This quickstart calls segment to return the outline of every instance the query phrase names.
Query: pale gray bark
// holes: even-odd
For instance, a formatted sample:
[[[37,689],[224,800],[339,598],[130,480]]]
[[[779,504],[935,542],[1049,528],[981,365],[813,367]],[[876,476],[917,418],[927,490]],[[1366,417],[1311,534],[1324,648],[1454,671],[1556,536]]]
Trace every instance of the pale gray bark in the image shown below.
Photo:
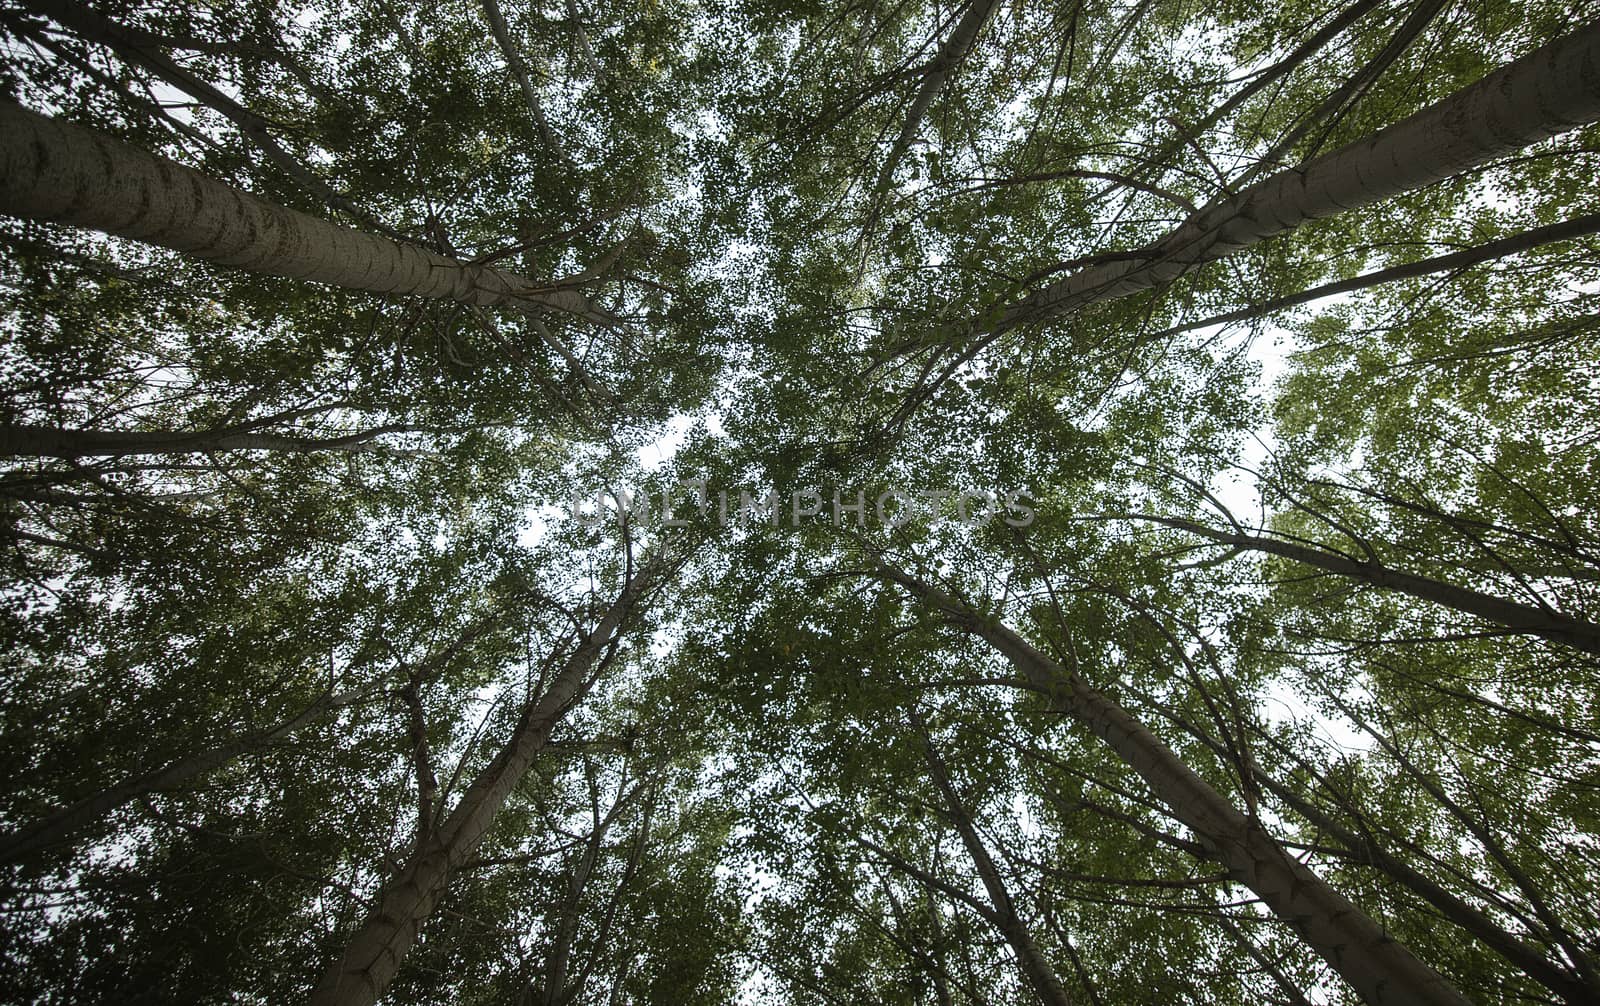
[[[99,16],[85,5],[64,0],[26,0],[25,6],[71,29],[86,39],[106,47],[131,64],[142,67],[226,117],[277,166],[333,208],[348,214],[363,226],[397,240],[403,236],[381,224],[334,190],[299,158],[284,148],[272,135],[267,121],[239,104],[221,91],[187,71],[165,53],[146,33],[126,27]]]
[[[1002,312],[996,326],[1001,331],[1025,322],[1057,316],[1167,283],[1196,267],[1224,257],[1308,222],[1365,206],[1434,183],[1544,139],[1600,119],[1600,22],[1594,22],[1513,62],[1473,84],[1372,135],[1300,166],[1276,173],[1195,216],[1160,241],[1115,260],[1081,269],[1013,303]]]
[[[924,757],[930,776],[944,801],[956,830],[977,870],[993,907],[993,919],[1016,956],[1019,969],[1044,1006],[1071,1006],[1071,1002],[1053,969],[1043,956],[1026,924],[1018,912],[1008,889],[952,782],[919,714],[913,708],[909,712],[912,724],[921,736]]]
[[[42,116],[9,102],[0,101],[0,211],[24,218],[77,225],[183,252],[218,264],[269,275],[310,280],[353,290],[449,299],[476,305],[539,305],[607,324],[614,320],[594,309],[579,291],[539,283],[489,266],[466,263],[411,244],[371,235],[272,204],[178,164],[80,126]]]
[[[545,746],[552,730],[592,686],[596,665],[613,650],[628,619],[661,570],[658,562],[651,560],[629,580],[588,637],[572,653],[541,696],[525,708],[513,732],[492,761],[480,773],[442,823],[415,847],[400,872],[387,882],[377,896],[375,907],[351,938],[338,960],[323,974],[310,999],[312,1006],[370,1006],[384,994],[457,870],[467,862],[513,790]]]
[[[532,80],[529,69],[515,41],[512,37],[497,0],[481,0],[492,33],[507,62],[510,71],[517,81],[534,122],[537,131],[546,148],[559,159],[565,160],[564,151],[548,123],[542,104]]]
[[[1535,635],[1589,653],[1600,654],[1600,626],[1547,608],[1513,602],[1439,580],[1391,569],[1374,560],[1361,561],[1324,549],[1235,530],[1225,531],[1185,519],[1133,515],[1133,519],[1143,520],[1185,531],[1234,548],[1273,554],[1375,586],[1403,593],[1496,623],[1516,633]]]
[[[1371,272],[1268,300],[1258,304],[1180,325],[1149,337],[1159,339],[1211,326],[1249,320],[1321,299],[1389,283],[1441,272],[1460,270],[1534,249],[1544,245],[1600,233],[1600,214],[1587,214],[1567,221],[1535,228],[1457,251]]]
[[[902,128],[883,163],[875,189],[879,193],[888,186],[899,162],[915,138],[928,111],[946,83],[950,75],[969,53],[979,33],[999,5],[999,0],[971,0],[960,21],[941,45],[937,55],[924,72],[921,85],[906,113]]]
[[[1100,738],[1143,780],[1173,815],[1211,847],[1232,876],[1251,890],[1359,993],[1366,1002],[1380,1006],[1469,1006],[1463,995],[1309,868],[1288,854],[1255,818],[1244,815],[1124,709],[993,619],[984,617],[942,590],[885,564],[879,575],[904,587],[943,614],[953,624],[984,639],[1010,661],[1034,687],[1054,697],[1058,708]]]

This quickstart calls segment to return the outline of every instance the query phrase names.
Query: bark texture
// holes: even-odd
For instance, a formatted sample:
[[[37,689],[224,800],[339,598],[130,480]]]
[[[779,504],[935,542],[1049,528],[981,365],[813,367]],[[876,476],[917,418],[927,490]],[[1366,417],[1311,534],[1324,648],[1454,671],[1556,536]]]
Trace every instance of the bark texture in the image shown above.
[[[511,793],[543,749],[554,727],[590,688],[596,665],[616,642],[627,619],[654,582],[660,566],[651,561],[628,581],[587,639],[572,652],[540,698],[528,706],[504,746],[476,778],[439,827],[430,831],[402,868],[379,892],[374,909],[353,935],[338,960],[324,973],[310,998],[311,1006],[369,1006],[383,995],[443,895],[454,872],[466,863]]]
[[[999,0],[973,0],[965,10],[961,19],[940,47],[937,55],[924,72],[921,85],[906,113],[904,123],[881,168],[875,190],[881,192],[887,188],[899,162],[911,145],[930,108],[953,72],[971,50],[980,32],[999,5]]]
[[[1309,222],[1372,204],[1410,190],[1421,188],[1578,126],[1600,120],[1600,22],[1593,22],[1397,123],[1299,167],[1284,170],[1201,212],[1158,242],[1118,260],[1084,268],[1030,294],[1005,309],[998,320],[999,329],[1058,315],[1168,283],[1196,266],[1213,261]]]
[[[72,224],[171,249],[226,266],[269,275],[314,281],[354,290],[450,299],[473,305],[517,304],[541,306],[609,323],[578,291],[545,286],[490,266],[465,263],[418,246],[347,228],[267,202],[181,165],[80,126],[43,116],[10,102],[0,101],[0,211],[28,219]]]
[[[1534,635],[1590,653],[1600,654],[1600,625],[1574,618],[1551,609],[1513,602],[1443,581],[1391,569],[1375,561],[1360,561],[1322,549],[1252,534],[1220,530],[1185,519],[1148,517],[1138,518],[1196,534],[1221,544],[1276,555],[1382,588],[1394,590],[1499,624],[1517,633]]]
[[[1567,221],[1535,228],[1455,252],[1394,266],[1264,301],[1258,304],[1180,325],[1150,337],[1156,339],[1217,325],[1249,320],[1328,297],[1398,281],[1441,272],[1460,270],[1521,253],[1552,243],[1575,239],[1600,232],[1600,214],[1587,214]]]
[[[1237,881],[1251,889],[1372,1006],[1468,1006],[1469,1000],[1386,932],[1382,927],[1303,864],[1288,854],[1256,819],[1243,814],[1124,709],[1002,625],[980,616],[952,595],[886,565],[880,575],[903,586],[960,627],[986,640],[1015,666],[1033,686],[1055,697],[1060,709],[1102,739],[1146,783],[1161,802],[1209,847]]]

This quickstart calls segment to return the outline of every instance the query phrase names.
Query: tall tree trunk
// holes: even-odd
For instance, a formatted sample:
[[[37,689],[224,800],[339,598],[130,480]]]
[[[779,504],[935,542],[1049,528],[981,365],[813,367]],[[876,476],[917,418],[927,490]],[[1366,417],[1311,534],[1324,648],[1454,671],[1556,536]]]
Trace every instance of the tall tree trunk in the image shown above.
[[[906,588],[959,627],[982,638],[1010,660],[1032,686],[1054,697],[1062,710],[1102,739],[1149,787],[1177,818],[1213,849],[1232,875],[1256,894],[1367,1001],[1375,1006],[1468,1006],[1468,1000],[1357,907],[1284,850],[1256,819],[1244,815],[1127,712],[1004,626],[977,613],[952,596],[891,566],[881,565],[879,575]]]
[[[74,430],[26,425],[0,426],[0,456],[65,458],[112,457],[199,453],[238,450],[266,450],[295,453],[335,452],[358,453],[382,449],[370,442],[384,434],[419,431],[417,427],[391,424],[337,437],[317,438],[241,430],[202,430],[189,433],[145,430]]]
[[[566,160],[564,151],[549,125],[528,68],[515,41],[512,37],[497,0],[481,0],[491,32],[522,92],[540,138],[548,150],[560,160]]]
[[[369,1006],[384,994],[428,918],[443,896],[453,873],[466,862],[566,712],[581,700],[593,683],[596,663],[610,659],[623,628],[641,598],[651,588],[660,571],[660,559],[652,558],[627,582],[587,639],[573,651],[541,697],[525,708],[514,730],[494,759],[479,774],[441,825],[413,850],[403,868],[380,890],[373,910],[351,938],[338,960],[328,968],[311,995],[311,1006]]]
[[[969,53],[983,27],[999,5],[999,0],[970,0],[959,22],[941,45],[937,55],[924,72],[921,85],[906,113],[902,128],[883,163],[874,191],[880,194],[888,187],[899,162],[915,138],[928,111],[953,72]]]
[[[1505,960],[1573,1006],[1600,1001],[1600,986],[1588,984],[1551,961],[1546,955],[1379,844],[1378,836],[1359,809],[1349,806],[1341,796],[1336,795],[1345,810],[1359,822],[1359,833],[1260,766],[1251,764],[1251,776],[1312,825],[1343,847],[1351,864],[1377,869],[1427,902],[1448,921],[1466,931]],[[1317,779],[1315,768],[1293,751],[1285,752],[1300,762]],[[1215,748],[1224,755],[1227,751],[1218,741]]]
[[[579,291],[544,285],[490,266],[465,263],[421,247],[353,230],[265,201],[178,164],[80,126],[47,117],[0,100],[0,211],[23,218],[72,224],[176,250],[226,266],[269,275],[309,280],[354,290],[449,299],[475,305],[507,304],[545,307],[607,324],[613,319],[594,309]]]
[[[1428,185],[1528,145],[1600,119],[1600,22],[1594,22],[1513,62],[1477,82],[1364,139],[1297,167],[1284,170],[1205,210],[1156,243],[1103,264],[1087,267],[1032,293],[1003,310],[996,326],[1000,331],[1028,321],[1057,316],[1169,282],[1196,266],[1221,258],[1304,224]]]
[[[1600,625],[1568,616],[1547,608],[1513,602],[1431,578],[1394,570],[1374,561],[1360,561],[1319,548],[1236,531],[1225,531],[1184,519],[1129,514],[1132,519],[1143,520],[1194,533],[1221,544],[1276,555],[1375,586],[1400,592],[1499,624],[1517,633],[1530,634],[1589,653],[1600,654]]]
[[[993,906],[995,922],[1015,954],[1024,978],[1033,988],[1043,1006],[1071,1006],[1071,1002],[1053,969],[1040,952],[1028,928],[1017,911],[1006,885],[953,784],[919,713],[913,707],[908,713],[912,724],[921,737],[924,756],[930,776],[945,802],[956,830],[974,863]]]
[[[1535,228],[1457,251],[1367,273],[1265,301],[1258,304],[1180,325],[1148,337],[1155,340],[1211,326],[1247,320],[1328,297],[1433,273],[1464,269],[1526,251],[1548,244],[1583,237],[1600,232],[1600,214],[1587,214],[1567,221]]]
[[[180,89],[228,119],[279,168],[336,210],[346,213],[357,222],[392,239],[401,240],[403,236],[381,224],[330,187],[299,158],[288,151],[272,136],[268,121],[237,103],[234,99],[189,72],[168,56],[152,36],[99,16],[85,4],[71,0],[24,0],[23,6],[68,27],[85,39],[110,49],[128,63],[145,68],[173,87]]]
[[[269,730],[197,752],[79,800],[13,832],[0,837],[0,863],[18,862],[39,851],[68,841],[77,831],[145,794],[178,787],[215,770],[244,754],[284,740],[302,728],[318,721],[328,714],[360,700],[365,692],[348,692],[341,694],[326,693],[297,715]]]

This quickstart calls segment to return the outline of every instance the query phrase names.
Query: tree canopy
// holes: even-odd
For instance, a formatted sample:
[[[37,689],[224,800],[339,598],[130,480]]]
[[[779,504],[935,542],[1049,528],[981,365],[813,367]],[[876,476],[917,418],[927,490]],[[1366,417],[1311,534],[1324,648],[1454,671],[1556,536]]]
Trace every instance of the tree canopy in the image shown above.
[[[1574,0],[1352,0],[1348,2],[617,0],[0,1],[0,998],[7,1002],[831,1006],[1591,1003],[1600,1001],[1600,114],[1600,21]]]

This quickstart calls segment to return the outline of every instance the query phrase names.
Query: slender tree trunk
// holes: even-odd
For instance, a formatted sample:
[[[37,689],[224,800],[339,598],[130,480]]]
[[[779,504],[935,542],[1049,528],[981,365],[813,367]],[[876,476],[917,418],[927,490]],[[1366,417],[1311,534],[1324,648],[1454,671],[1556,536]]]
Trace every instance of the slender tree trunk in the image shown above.
[[[1028,321],[1053,317],[1169,282],[1195,267],[1226,256],[1311,221],[1369,205],[1410,190],[1424,187],[1533,143],[1600,119],[1600,22],[1596,22],[1547,45],[1394,125],[1301,166],[1276,173],[1197,215],[1160,241],[1114,261],[1082,269],[1017,301],[1001,313],[996,327],[1003,330]]]
[[[1252,939],[1224,912],[1218,916],[1221,926],[1258,966],[1270,977],[1291,1006],[1312,1006],[1302,991],[1283,971],[1275,961],[1256,945]]]
[[[1252,534],[1225,531],[1183,519],[1131,514],[1135,518],[1193,533],[1224,545],[1276,555],[1378,587],[1393,590],[1490,621],[1518,633],[1530,634],[1592,654],[1600,654],[1600,626],[1544,608],[1509,601],[1439,580],[1393,570],[1373,561],[1359,561],[1322,549]]]
[[[1278,139],[1236,183],[1241,188],[1270,166],[1275,166],[1307,135],[1320,124],[1341,114],[1383,75],[1388,69],[1416,40],[1427,27],[1448,4],[1450,0],[1417,0],[1403,23],[1382,49],[1360,67],[1308,114],[1301,116],[1297,124]]]
[[[597,926],[595,940],[596,947],[614,950],[611,937],[617,913],[637,874],[649,837],[659,794],[659,784],[646,779],[639,785],[648,789],[638,830],[635,834],[627,862]],[[591,954],[570,984],[569,1002],[582,1002],[593,970],[602,957],[598,954]]]
[[[331,712],[358,701],[364,692],[348,692],[339,695],[325,694],[294,717],[265,732],[191,754],[162,767],[101,791],[48,814],[34,823],[0,837],[0,863],[20,861],[42,850],[68,841],[77,831],[143,795],[184,785],[230,762],[244,753],[284,740],[302,728],[318,721]]]
[[[80,126],[43,116],[10,102],[0,101],[0,211],[24,218],[73,224],[176,250],[226,266],[269,275],[309,280],[354,290],[449,299],[476,305],[538,305],[604,323],[612,321],[575,290],[545,286],[490,266],[465,263],[418,246],[353,230],[268,202],[170,161]]]
[[[1171,139],[1144,163],[1137,173],[1142,174],[1150,168],[1163,169],[1168,158],[1203,135],[1225,117],[1251,98],[1277,82],[1311,58],[1342,32],[1380,5],[1383,0],[1356,0],[1283,59],[1264,70],[1226,101],[1215,108],[1196,124]]]
[[[510,71],[518,82],[540,138],[548,150],[559,159],[565,160],[565,154],[549,125],[528,68],[515,41],[512,37],[497,0],[481,0],[492,33],[507,62]]]
[[[1175,816],[1215,851],[1232,876],[1254,892],[1369,1003],[1379,1006],[1468,1006],[1468,1000],[1357,907],[1282,848],[1256,819],[1246,817],[1125,710],[1033,647],[1005,626],[977,614],[960,601],[926,583],[884,564],[879,575],[909,590],[958,626],[982,638],[1008,658],[1033,686],[1057,698],[1061,710],[1101,738],[1150,788]]]
[[[591,832],[568,884],[568,890],[556,936],[544,969],[542,1001],[546,1006],[556,1006],[577,1000],[581,987],[568,988],[573,946],[576,940],[583,896],[600,856],[606,834],[622,809],[642,790],[643,782],[632,791],[619,790],[618,797],[606,814],[600,815],[597,806],[593,815]]]
[[[1551,243],[1568,240],[1600,232],[1600,214],[1588,214],[1571,220],[1531,229],[1494,241],[1488,242],[1455,252],[1387,268],[1268,300],[1256,305],[1187,323],[1153,335],[1150,339],[1159,339],[1211,326],[1247,320],[1328,297],[1434,273],[1463,269],[1533,249]]]
[[[34,426],[0,426],[0,456],[65,458],[116,457],[200,453],[237,450],[265,450],[296,453],[335,452],[368,452],[380,449],[372,440],[389,433],[414,432],[419,428],[403,425],[387,425],[338,437],[314,438],[261,432],[201,431],[190,433],[130,430],[73,430]]]
[[[445,820],[414,850],[403,868],[379,892],[374,909],[353,935],[341,955],[324,974],[311,995],[311,1006],[369,1006],[384,994],[423,927],[444,894],[453,873],[466,863],[511,793],[545,745],[552,730],[592,686],[596,664],[609,659],[626,622],[659,573],[659,562],[653,558],[625,584],[615,602],[609,607],[594,630],[571,655],[540,698],[526,708],[503,748],[475,779]]]
[[[1579,940],[1556,914],[1531,878],[1485,820],[1470,812],[1448,794],[1438,780],[1415,764],[1404,752],[1394,738],[1372,726],[1332,689],[1326,689],[1325,693],[1343,714],[1377,742],[1384,751],[1441,807],[1460,823],[1521,893],[1550,937],[1559,947],[1581,981],[1592,988],[1600,984],[1600,979]]]
[[[1024,978],[1034,990],[1043,1006],[1071,1006],[1071,1002],[1053,969],[1044,958],[1019,914],[1002,878],[953,785],[920,715],[913,707],[909,712],[912,724],[921,737],[924,756],[930,776],[945,802],[957,832],[971,857],[989,896],[998,928],[1015,954]]]
[[[1544,954],[1507,931],[1483,913],[1379,845],[1369,828],[1359,835],[1284,783],[1253,765],[1251,774],[1298,814],[1347,849],[1350,862],[1373,867],[1412,891],[1439,912],[1443,918],[1470,934],[1522,972],[1574,1006],[1600,1001],[1600,988],[1588,986],[1552,963]]]
[[[902,128],[883,163],[874,191],[880,193],[888,187],[899,162],[915,138],[928,111],[955,69],[968,55],[979,33],[999,5],[999,0],[971,0],[957,25],[941,45],[937,55],[922,77],[922,84],[907,111]]]

